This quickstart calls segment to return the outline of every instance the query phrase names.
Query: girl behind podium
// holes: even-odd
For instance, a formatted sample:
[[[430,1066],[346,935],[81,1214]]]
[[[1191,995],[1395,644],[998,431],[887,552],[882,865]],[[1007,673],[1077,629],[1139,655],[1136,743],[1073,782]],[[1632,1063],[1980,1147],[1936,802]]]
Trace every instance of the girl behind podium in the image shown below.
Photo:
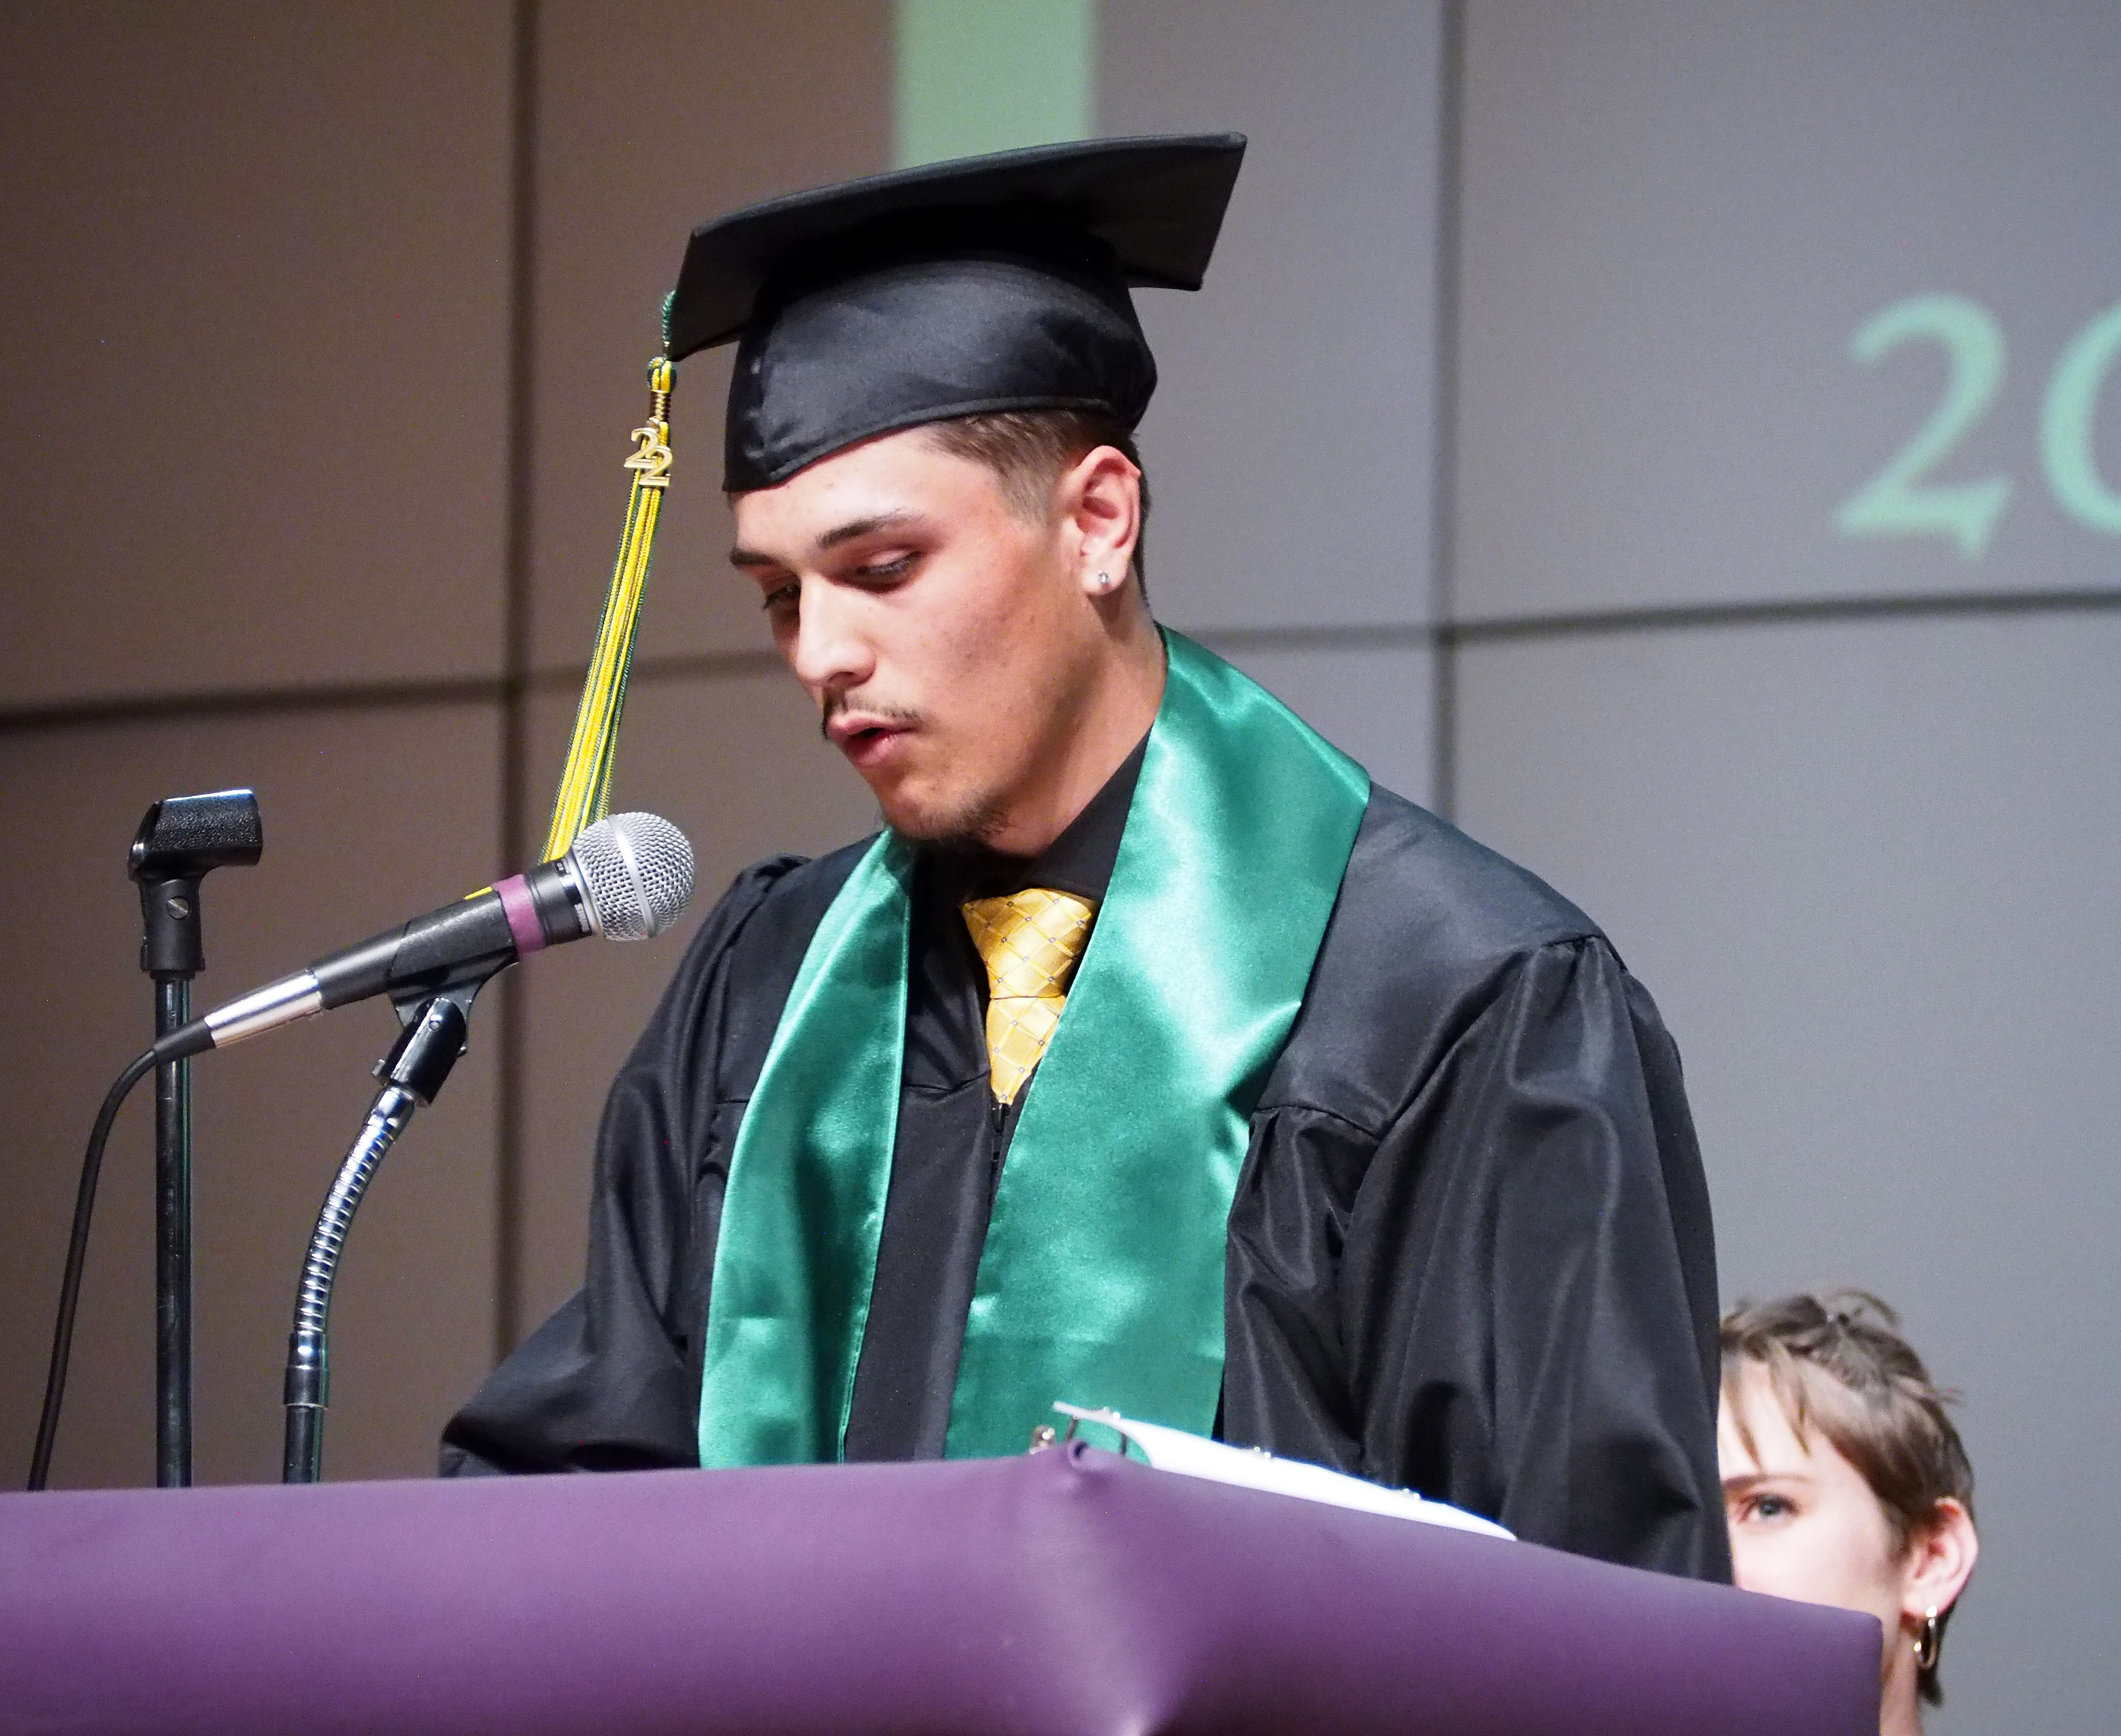
[[[1741,1306],[1722,1326],[1723,1374],[1718,1449],[1736,1581],[1742,1589],[1873,1613],[1883,1625],[1881,1736],[1919,1736],[1922,1702],[1942,1703],[1937,1664],[1947,1622],[1977,1557],[1970,1466],[1940,1390],[1904,1337],[1893,1310],[1865,1292],[1846,1290]]]

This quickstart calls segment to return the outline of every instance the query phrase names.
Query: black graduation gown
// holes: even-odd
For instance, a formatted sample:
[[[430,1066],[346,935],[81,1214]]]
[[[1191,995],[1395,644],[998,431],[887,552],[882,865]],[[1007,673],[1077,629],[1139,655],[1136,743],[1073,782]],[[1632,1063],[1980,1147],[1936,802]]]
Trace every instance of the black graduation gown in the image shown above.
[[[1539,880],[1382,788],[1372,794],[1298,1021],[1258,1102],[1228,1225],[1222,1438],[1403,1486],[1496,1519],[1523,1538],[1614,1561],[1714,1580],[1730,1576],[1715,1451],[1717,1289],[1708,1200],[1673,1045],[1653,1003],[1592,922]],[[706,919],[609,1095],[599,1139],[585,1287],[505,1361],[445,1432],[445,1473],[613,1469],[694,1465],[702,1347],[725,1171],[739,1124],[810,936],[867,844],[812,861],[776,857],[744,872]],[[938,1456],[990,1202],[1016,1113],[992,1108],[983,1041],[985,975],[954,906],[972,869],[925,861],[916,880],[907,1046],[893,1169],[846,1444],[850,1458]],[[1140,751],[1051,852],[1019,879],[1101,894]]]

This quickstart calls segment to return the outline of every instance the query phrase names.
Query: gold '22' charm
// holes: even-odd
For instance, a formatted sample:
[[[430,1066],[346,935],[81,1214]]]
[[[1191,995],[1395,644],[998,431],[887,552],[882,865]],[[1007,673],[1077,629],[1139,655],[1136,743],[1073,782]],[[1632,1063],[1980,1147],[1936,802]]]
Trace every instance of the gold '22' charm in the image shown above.
[[[632,431],[629,436],[641,442],[634,453],[624,460],[624,468],[641,473],[636,479],[637,487],[667,488],[672,460],[671,450],[665,441],[667,424],[653,422]]]

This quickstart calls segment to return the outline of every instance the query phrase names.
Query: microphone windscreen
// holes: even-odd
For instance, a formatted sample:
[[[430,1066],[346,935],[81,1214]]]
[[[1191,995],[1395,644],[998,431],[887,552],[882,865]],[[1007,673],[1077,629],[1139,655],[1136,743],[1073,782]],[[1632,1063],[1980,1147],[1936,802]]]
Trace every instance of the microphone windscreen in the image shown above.
[[[634,812],[612,815],[583,830],[570,851],[599,932],[609,940],[627,940],[653,937],[669,927],[687,907],[694,889],[695,862],[688,840],[672,823],[654,814]]]

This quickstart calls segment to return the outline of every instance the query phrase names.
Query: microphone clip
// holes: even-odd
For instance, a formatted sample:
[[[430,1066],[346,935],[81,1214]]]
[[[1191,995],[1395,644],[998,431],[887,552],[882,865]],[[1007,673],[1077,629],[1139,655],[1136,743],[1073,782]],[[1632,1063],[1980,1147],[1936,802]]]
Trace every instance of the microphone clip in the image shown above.
[[[456,987],[426,997],[408,997],[393,1004],[403,1027],[391,1048],[371,1071],[384,1085],[409,1092],[422,1108],[432,1103],[456,1063],[468,1050],[468,1014],[482,982]]]
[[[151,805],[140,823],[128,853],[128,875],[138,885],[143,919],[141,968],[161,980],[189,980],[205,967],[199,909],[200,883],[207,873],[221,866],[255,865],[262,854],[262,823],[256,795],[247,788],[163,799]]]

